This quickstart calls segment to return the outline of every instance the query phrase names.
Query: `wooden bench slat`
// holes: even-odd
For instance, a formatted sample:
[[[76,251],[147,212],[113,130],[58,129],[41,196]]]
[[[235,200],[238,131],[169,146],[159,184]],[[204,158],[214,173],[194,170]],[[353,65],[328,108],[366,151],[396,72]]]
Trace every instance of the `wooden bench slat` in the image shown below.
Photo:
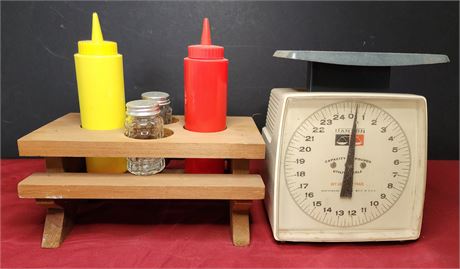
[[[264,184],[260,175],[250,174],[169,174],[159,174],[151,176],[137,176],[129,174],[99,174],[77,173],[36,173],[21,181],[18,185],[18,193],[20,198],[50,199],[205,199],[228,200],[256,200],[264,198]]]

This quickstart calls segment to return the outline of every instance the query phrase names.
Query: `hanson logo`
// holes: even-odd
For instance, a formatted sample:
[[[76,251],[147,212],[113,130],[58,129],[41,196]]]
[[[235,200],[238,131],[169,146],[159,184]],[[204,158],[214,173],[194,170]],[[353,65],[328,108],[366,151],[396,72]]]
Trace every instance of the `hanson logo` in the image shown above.
[[[338,146],[348,146],[350,141],[350,135],[348,134],[336,134],[335,139],[335,145]],[[364,134],[357,134],[356,137],[355,145],[357,146],[361,146],[364,145]]]
[[[336,128],[335,131],[336,134],[350,134],[351,132],[351,128]],[[356,131],[357,134],[363,134],[365,133],[365,129],[363,128],[357,128]]]

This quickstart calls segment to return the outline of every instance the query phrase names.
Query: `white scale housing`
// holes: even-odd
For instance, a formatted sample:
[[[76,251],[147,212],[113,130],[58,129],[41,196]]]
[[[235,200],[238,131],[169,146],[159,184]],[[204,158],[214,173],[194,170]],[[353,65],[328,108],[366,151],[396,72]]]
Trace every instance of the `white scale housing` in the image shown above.
[[[372,241],[413,240],[419,237],[421,228],[425,190],[427,151],[427,111],[425,98],[417,95],[404,94],[308,92],[286,88],[271,90],[266,125],[261,131],[267,147],[266,154],[266,173],[263,175],[266,187],[265,203],[274,237],[278,241],[334,242],[349,241]],[[364,145],[356,147],[354,178],[354,190],[352,199],[340,199],[339,193],[344,167],[344,160],[347,156],[347,147],[340,147],[340,141],[333,142],[339,137],[341,131],[346,136],[352,121],[344,116],[352,113],[357,103],[359,107],[357,128],[364,140]],[[320,127],[320,121],[324,126],[323,133],[313,133],[313,126]],[[392,130],[401,142],[396,147],[391,136]],[[313,142],[303,142],[307,135],[315,136]]]

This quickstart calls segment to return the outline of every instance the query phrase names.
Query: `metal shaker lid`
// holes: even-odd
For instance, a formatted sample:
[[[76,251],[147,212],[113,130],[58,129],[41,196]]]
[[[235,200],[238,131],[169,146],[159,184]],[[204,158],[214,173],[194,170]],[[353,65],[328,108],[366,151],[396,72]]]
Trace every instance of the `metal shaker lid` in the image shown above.
[[[156,115],[160,113],[159,103],[152,100],[135,100],[127,103],[126,104],[126,114],[132,116],[151,116]]]
[[[152,100],[158,102],[160,106],[162,106],[170,104],[170,96],[168,93],[159,91],[149,91],[151,92],[146,92],[142,93],[142,99],[147,99]]]

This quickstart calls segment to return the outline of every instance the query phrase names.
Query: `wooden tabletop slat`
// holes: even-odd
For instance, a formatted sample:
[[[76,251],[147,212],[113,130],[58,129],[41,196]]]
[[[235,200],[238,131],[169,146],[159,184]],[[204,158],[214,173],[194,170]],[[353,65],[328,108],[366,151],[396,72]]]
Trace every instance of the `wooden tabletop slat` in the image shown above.
[[[130,174],[100,174],[78,173],[36,173],[21,181],[18,185],[18,193],[20,198],[50,199],[205,199],[228,200],[255,200],[264,198],[264,184],[260,175],[250,174],[161,174],[150,176],[137,176]]]
[[[184,116],[176,116],[178,122],[164,126],[173,132],[173,135],[162,139],[148,140],[133,139],[125,136],[122,129],[103,131],[94,131],[82,129],[80,125],[80,118],[79,113],[70,113],[32,132],[18,140],[18,147],[20,156],[67,157],[155,157],[178,158],[215,158],[238,159],[263,159],[265,154],[265,144],[252,118],[248,117],[227,117],[227,129],[221,132],[205,133],[192,132],[183,128],[184,124]]]

